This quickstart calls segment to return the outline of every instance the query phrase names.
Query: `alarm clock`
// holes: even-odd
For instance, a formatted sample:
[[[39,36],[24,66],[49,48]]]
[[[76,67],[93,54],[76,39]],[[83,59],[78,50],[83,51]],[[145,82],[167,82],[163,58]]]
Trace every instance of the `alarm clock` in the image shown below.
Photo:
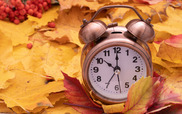
[[[108,6],[105,6],[101,8],[94,14],[92,18],[88,21],[84,19],[81,28],[79,32],[79,37],[80,41],[86,45],[83,47],[81,59],[82,70],[83,86],[87,94],[92,98],[105,104],[111,104],[120,103],[126,101],[129,88],[138,80],[143,77],[152,76],[153,74],[153,70],[150,50],[146,42],[152,42],[154,38],[155,34],[151,24],[150,23],[151,19],[149,18],[145,20],[140,15],[135,8],[125,5],[112,5]],[[125,27],[124,26],[120,26],[116,23],[112,23],[107,25],[100,20],[94,20],[97,15],[102,11],[110,8],[130,8],[138,15],[139,19],[134,19],[127,23]]]

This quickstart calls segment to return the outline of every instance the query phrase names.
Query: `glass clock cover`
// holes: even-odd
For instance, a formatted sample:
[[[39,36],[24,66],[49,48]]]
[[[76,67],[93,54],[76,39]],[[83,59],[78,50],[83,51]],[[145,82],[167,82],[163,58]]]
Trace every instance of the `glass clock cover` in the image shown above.
[[[90,82],[90,84],[95,91],[102,96],[108,99],[119,100],[126,99],[128,91],[132,84],[139,80],[142,76],[146,77],[147,75],[147,70],[145,62],[141,55],[136,51],[130,48],[122,46],[113,46],[105,49],[96,54],[90,63],[88,73],[88,78]]]

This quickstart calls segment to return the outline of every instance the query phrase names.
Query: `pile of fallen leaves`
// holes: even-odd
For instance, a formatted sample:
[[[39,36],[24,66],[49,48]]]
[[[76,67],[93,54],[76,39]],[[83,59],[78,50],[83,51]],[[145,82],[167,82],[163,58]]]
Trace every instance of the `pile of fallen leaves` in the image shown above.
[[[18,25],[5,21],[0,20],[0,112],[33,113],[57,113],[61,114],[70,113],[74,114],[81,113],[112,113],[116,112],[129,113],[156,113],[154,112],[168,113],[172,112],[180,113],[182,106],[182,33],[182,2],[177,0],[105,0],[59,0],[59,5],[52,6],[47,12],[43,13],[42,18],[39,19],[29,15],[27,16],[27,20]],[[113,105],[103,105],[99,106],[94,104],[85,93],[80,83],[81,77],[80,57],[83,46],[78,39],[78,33],[82,24],[82,20],[85,18],[89,20],[96,11],[103,6],[108,5],[117,5],[128,5],[133,6],[139,11],[143,18],[151,17],[154,27],[156,35],[155,40],[152,44],[149,44],[151,50],[154,69],[154,77],[142,78],[130,88],[128,95],[128,100],[124,103]],[[132,19],[138,18],[136,14],[129,9],[110,9],[101,13],[97,18],[108,24],[114,22],[118,22],[118,25],[124,26]],[[47,25],[51,22],[55,23],[55,28]]]

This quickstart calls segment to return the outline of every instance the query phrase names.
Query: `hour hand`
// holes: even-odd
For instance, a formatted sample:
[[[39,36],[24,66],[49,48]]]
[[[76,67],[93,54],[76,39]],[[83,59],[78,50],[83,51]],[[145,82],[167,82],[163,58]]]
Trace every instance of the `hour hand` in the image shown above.
[[[111,63],[108,62],[104,60],[105,63],[110,67],[114,68]]]

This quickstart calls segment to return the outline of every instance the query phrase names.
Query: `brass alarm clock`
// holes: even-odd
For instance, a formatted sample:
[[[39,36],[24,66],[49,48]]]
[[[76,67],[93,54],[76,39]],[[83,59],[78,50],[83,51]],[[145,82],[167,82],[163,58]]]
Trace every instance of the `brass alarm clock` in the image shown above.
[[[79,34],[80,41],[85,44],[85,45],[82,51],[82,55],[81,59],[82,63],[82,69],[83,85],[86,91],[89,95],[92,94],[91,97],[105,104],[109,104],[120,103],[126,101],[127,97],[128,91],[132,84],[134,83],[142,77],[151,76],[153,75],[153,70],[150,52],[147,42],[152,42],[154,38],[155,34],[151,24],[150,23],[150,18],[145,20],[141,17],[137,10],[130,6],[124,5],[112,5],[110,6],[106,6],[99,9],[93,16],[90,21],[84,19]],[[103,22],[99,20],[94,20],[97,15],[103,10],[110,8],[129,8],[133,10],[137,14],[140,19],[136,19],[132,20],[124,27],[120,26],[116,23],[112,23],[107,25]]]

